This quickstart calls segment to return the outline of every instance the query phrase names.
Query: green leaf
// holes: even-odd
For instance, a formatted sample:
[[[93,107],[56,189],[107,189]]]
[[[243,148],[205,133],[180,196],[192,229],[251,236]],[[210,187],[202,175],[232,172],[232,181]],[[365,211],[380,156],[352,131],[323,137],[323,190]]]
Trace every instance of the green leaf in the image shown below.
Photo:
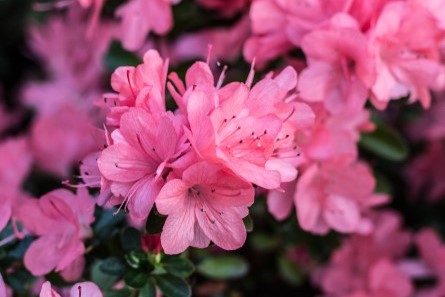
[[[121,66],[135,66],[141,62],[139,58],[134,54],[125,50],[122,46],[120,42],[113,41],[110,46],[105,56],[105,66],[108,72],[112,72],[117,68]]]
[[[151,279],[149,279],[147,283],[140,289],[138,297],[156,297],[156,287],[153,280]]]
[[[407,143],[398,132],[382,122],[380,120],[377,124],[376,130],[371,133],[362,134],[359,144],[360,146],[374,154],[389,161],[400,162],[406,159],[409,153]]]
[[[208,258],[203,261],[198,265],[197,269],[199,273],[210,278],[217,279],[233,279],[240,278],[244,276],[248,273],[249,266],[245,259],[241,257],[237,256],[220,256],[218,257]]]
[[[126,260],[128,264],[132,267],[136,269],[141,269],[147,272],[151,272],[154,268],[154,267],[150,262],[147,256],[148,255],[141,251],[133,251],[126,255]]]
[[[130,287],[137,289],[141,288],[148,283],[148,275],[144,272],[136,270],[130,270],[125,274],[124,279],[125,283]]]
[[[243,220],[247,232],[252,232],[254,227],[253,221],[250,215],[246,216]]]
[[[288,259],[283,256],[278,259],[278,264],[279,272],[282,278],[288,283],[292,285],[297,286],[301,284],[304,278],[304,274],[303,273],[297,266],[297,265],[292,262]]]
[[[105,297],[126,297],[131,296],[131,291],[128,289],[123,289],[121,290],[117,290],[109,291],[104,294]]]
[[[276,237],[273,237],[273,236],[266,233],[260,232],[255,232],[250,238],[250,242],[252,247],[257,250],[262,251],[271,251],[278,245],[278,241]]]
[[[147,233],[152,234],[157,234],[161,233],[163,227],[166,219],[166,216],[161,215],[154,206],[147,219],[146,225],[146,229]]]
[[[191,275],[195,269],[195,268],[192,262],[185,258],[177,257],[165,257],[162,262],[164,269],[173,275],[179,277],[183,278],[187,277]]]
[[[95,214],[96,220],[93,226],[94,235],[95,235],[94,239],[102,239],[110,237],[118,228],[116,228],[116,225],[125,220],[125,214],[122,212],[115,214],[115,210],[103,210],[101,209],[97,211],[98,215]]]
[[[139,231],[134,228],[129,227],[125,227],[121,232],[120,235],[120,239],[121,245],[124,251],[126,252],[130,252],[134,250],[141,250],[141,236],[139,232]]]
[[[126,268],[125,264],[122,261],[115,257],[111,257],[102,261],[99,265],[99,269],[104,273],[110,275],[118,276],[122,276],[125,272]]]
[[[102,261],[99,260],[94,263],[92,267],[92,281],[98,285],[104,291],[110,288],[116,283],[119,278],[118,276],[107,274],[103,272],[100,268]]]
[[[189,285],[182,279],[172,275],[167,274],[156,277],[156,282],[159,288],[166,297],[191,297],[191,289]]]

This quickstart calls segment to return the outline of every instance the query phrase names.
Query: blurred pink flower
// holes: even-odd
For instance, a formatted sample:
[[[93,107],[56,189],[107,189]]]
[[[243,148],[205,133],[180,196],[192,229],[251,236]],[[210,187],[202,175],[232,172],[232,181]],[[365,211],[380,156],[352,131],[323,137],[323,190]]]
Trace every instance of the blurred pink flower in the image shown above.
[[[83,255],[85,251],[83,240],[92,236],[92,232],[90,225],[94,220],[94,200],[84,188],[79,188],[76,195],[65,189],[59,189],[48,193],[39,199],[29,199],[25,201],[17,211],[17,218],[23,224],[24,228],[39,237],[30,246],[26,252],[24,259],[25,266],[33,275],[38,276],[44,275],[55,269],[57,272],[61,272],[62,277],[68,281],[72,281],[77,279],[81,276],[85,262]]]
[[[444,32],[438,25],[434,16],[429,10],[413,1],[399,1],[386,4],[374,28],[371,32],[371,50],[376,53],[377,80],[372,88],[373,95],[371,99],[375,106],[384,109],[391,99],[397,99],[409,95],[410,103],[419,100],[423,107],[429,108],[431,99],[429,89],[439,90],[445,88],[445,66],[440,63],[440,42]]]
[[[70,108],[68,106],[61,108],[56,114],[43,115],[37,118],[33,124],[31,129],[30,144],[33,155],[37,163],[41,168],[59,176],[66,177],[70,172],[72,165],[76,163],[96,148],[96,142],[94,136],[94,129],[87,114],[73,106]]]
[[[326,234],[330,228],[342,233],[359,232],[369,232],[371,222],[367,218],[363,217],[363,213],[372,207],[386,202],[388,198],[386,195],[373,194],[375,186],[375,180],[368,166],[361,162],[358,162],[348,157],[339,157],[334,159],[314,164],[304,171],[298,181],[294,198],[297,211],[297,215],[300,225],[304,230],[320,234]]]
[[[21,192],[21,187],[23,182],[31,169],[32,159],[29,149],[27,138],[18,138],[16,139],[9,139],[0,144],[0,187],[2,190],[0,194],[0,231],[6,226],[13,213],[14,207],[18,200],[24,196]]]
[[[331,18],[328,26],[324,29],[315,30],[305,35],[302,40],[301,45],[308,62],[308,67],[302,71],[298,87],[301,99],[311,102],[323,102],[328,110],[335,114],[341,112],[345,105],[352,101],[352,104],[362,105],[368,97],[368,90],[375,81],[375,69],[374,60],[367,48],[367,39],[360,31],[357,21],[347,14],[339,13]]]
[[[249,18],[246,16],[230,27],[218,28],[211,28],[200,31],[182,35],[170,45],[169,44],[167,54],[173,63],[179,63],[183,61],[188,61],[194,59],[205,59],[208,54],[208,45],[212,45],[212,58],[218,61],[224,61],[233,62],[240,56],[242,47],[250,32]]]
[[[200,162],[193,165],[184,171],[181,179],[172,179],[163,187],[156,201],[157,208],[161,214],[168,215],[161,236],[161,243],[166,254],[177,254],[182,252],[189,246],[204,248],[208,246],[210,240],[223,249],[232,250],[240,248],[246,240],[246,230],[242,218],[248,215],[248,208],[254,201],[254,191],[252,185],[241,180],[235,176],[225,171],[221,167],[204,162]]]
[[[260,68],[266,62],[275,58],[288,51],[301,45],[302,38],[309,32],[324,27],[332,16],[338,12],[347,12],[352,2],[347,0],[331,1],[316,0],[312,1],[270,0],[257,0],[252,3],[250,12],[251,24],[253,35],[246,43],[244,49],[244,56],[249,62],[256,58]]]
[[[395,263],[402,258],[410,245],[410,233],[402,229],[402,224],[400,216],[392,212],[385,211],[374,214],[372,220],[374,224],[374,231],[367,235],[355,234],[345,239],[340,247],[332,255],[328,264],[319,268],[313,275],[314,281],[319,284],[324,292],[336,296],[382,296],[409,297],[412,289],[408,277],[395,267]]]
[[[119,35],[122,41],[124,48],[131,51],[135,51],[141,48],[148,35],[151,31],[159,35],[164,35],[172,28],[173,24],[171,5],[179,2],[182,0],[131,0],[118,8],[116,15],[123,20],[122,21]]]

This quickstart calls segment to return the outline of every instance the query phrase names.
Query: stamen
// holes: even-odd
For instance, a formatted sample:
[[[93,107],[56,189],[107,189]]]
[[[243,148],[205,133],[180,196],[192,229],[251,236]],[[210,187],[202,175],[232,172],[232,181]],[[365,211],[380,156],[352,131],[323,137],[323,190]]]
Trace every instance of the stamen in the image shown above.
[[[130,80],[130,72],[128,69],[126,73],[128,83],[131,91],[134,98],[135,100],[136,98],[136,96],[132,87]],[[116,101],[115,104],[116,106]]]
[[[81,287],[79,284],[78,289],[78,297],[82,297],[81,294],[82,296],[81,291]]]

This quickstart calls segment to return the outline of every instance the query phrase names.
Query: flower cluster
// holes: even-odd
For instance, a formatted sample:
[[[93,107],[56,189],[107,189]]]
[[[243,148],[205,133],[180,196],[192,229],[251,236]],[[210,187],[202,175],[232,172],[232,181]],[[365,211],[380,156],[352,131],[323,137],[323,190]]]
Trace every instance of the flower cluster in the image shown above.
[[[122,2],[99,0],[57,0],[48,2],[34,1],[17,38],[6,39],[0,50],[1,73],[0,106],[0,297],[39,295],[43,297],[161,296],[189,297],[192,293],[188,278],[195,272],[193,296],[273,295],[281,293],[289,284],[298,288],[294,295],[308,296],[312,288],[327,297],[445,297],[445,244],[442,237],[445,226],[441,211],[445,198],[444,166],[445,150],[445,0],[130,0]],[[248,270],[247,257],[255,268],[249,277],[264,285],[254,289],[249,281],[233,290],[227,280],[246,275]],[[221,253],[241,249],[233,259]],[[20,39],[20,46],[8,48]]]
[[[136,67],[120,67],[113,73],[111,81],[115,94],[107,94],[104,100],[108,103],[107,122],[108,146],[101,153],[97,163],[102,178],[101,187],[109,189],[113,197],[109,200],[111,204],[119,204],[127,209],[131,217],[137,220],[145,220],[155,204],[161,214],[168,215],[160,240],[166,253],[180,253],[189,246],[206,247],[212,241],[222,248],[232,250],[242,246],[246,238],[246,231],[242,219],[248,215],[248,208],[254,201],[253,184],[266,189],[280,189],[281,182],[290,182],[296,178],[297,172],[291,162],[297,162],[300,157],[299,147],[295,136],[297,132],[311,127],[314,115],[308,105],[295,101],[296,72],[291,68],[287,68],[274,77],[266,78],[252,86],[254,71],[250,73],[245,83],[233,82],[223,86],[224,72],[216,84],[208,63],[196,62],[187,71],[184,83],[176,73],[170,73],[167,87],[178,108],[174,111],[167,111],[165,102],[168,62],[163,60],[156,51],[148,51],[144,56],[144,63]]]

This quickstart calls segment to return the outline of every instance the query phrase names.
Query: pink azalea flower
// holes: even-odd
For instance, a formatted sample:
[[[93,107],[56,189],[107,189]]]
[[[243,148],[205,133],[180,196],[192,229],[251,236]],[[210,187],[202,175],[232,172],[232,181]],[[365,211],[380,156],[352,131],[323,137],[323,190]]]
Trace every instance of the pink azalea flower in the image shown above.
[[[174,43],[169,46],[168,55],[172,61],[172,63],[179,63],[182,61],[187,61],[197,59],[205,59],[208,55],[208,45],[212,45],[212,57],[218,61],[227,61],[232,62],[239,58],[242,47],[250,32],[249,18],[245,16],[231,27],[225,28],[211,28],[196,32],[181,35]]]
[[[324,26],[335,13],[340,12],[346,12],[353,1],[344,0],[338,1],[325,1],[321,0],[307,1],[265,0],[257,0],[252,3],[250,14],[252,25],[253,36],[246,42],[244,50],[244,55],[248,61],[252,61],[255,57],[259,66],[263,65],[267,61],[275,58],[288,51],[292,48],[300,46],[302,38],[309,32]]]
[[[338,157],[338,158],[312,165],[303,173],[298,181],[294,199],[297,210],[297,216],[300,224],[303,229],[314,233],[325,234],[331,229],[344,233],[357,232],[369,232],[369,220],[363,217],[363,212],[374,206],[384,203],[389,198],[385,195],[372,194],[375,186],[375,181],[369,168],[363,162],[356,162],[352,159],[348,157]]]
[[[349,14],[339,13],[331,18],[328,28],[309,32],[302,40],[302,48],[308,60],[308,67],[302,71],[299,82],[299,89],[301,98],[310,102],[323,102],[328,110],[332,113],[339,113],[344,108],[345,102],[353,102],[358,105],[364,104],[368,95],[368,90],[375,81],[375,73],[374,60],[368,51],[366,37],[361,33],[357,23]]]
[[[278,1],[272,0],[257,0],[252,3],[250,10],[251,25],[253,36],[246,41],[243,52],[246,60],[251,62],[255,59],[258,66],[263,67],[267,61],[274,59],[290,50],[293,46],[286,33],[287,24],[286,11],[286,7],[282,7]]]
[[[190,145],[186,140],[181,127],[182,123],[180,118],[175,117],[171,114],[165,113],[156,117],[139,108],[133,108],[121,116],[120,127],[112,133],[113,143],[104,150],[98,160],[98,167],[104,178],[111,182],[111,192],[117,197],[122,197],[121,203],[125,203],[133,217],[139,219],[143,219],[147,217],[160,190],[164,183],[164,177],[181,161],[181,157],[189,151]]]
[[[82,283],[77,283],[73,285],[70,291],[69,297],[102,297],[103,295],[97,285],[91,282],[80,282]],[[51,283],[47,281],[42,285],[39,297],[62,297],[51,287]]]
[[[363,103],[355,102],[344,107],[340,113],[333,115],[328,112],[323,104],[310,104],[315,114],[315,122],[311,129],[301,130],[297,131],[296,138],[303,156],[307,161],[320,160],[327,160],[340,155],[347,155],[353,158],[357,157],[357,143],[360,137],[360,133],[372,131],[375,127],[370,120],[370,112],[363,107]]]
[[[90,120],[84,112],[73,107],[65,107],[55,114],[41,116],[37,118],[32,127],[30,143],[32,152],[39,166],[44,169],[54,174],[65,177],[69,174],[72,165],[76,163],[88,154],[96,149],[96,142],[94,138],[94,128],[91,124]]]
[[[18,210],[17,217],[26,230],[39,237],[30,246],[25,255],[24,260],[25,266],[33,275],[38,276],[44,275],[54,270],[61,273],[66,280],[71,281],[78,279],[82,273],[84,262],[83,256],[85,249],[83,240],[92,236],[90,225],[94,220],[94,201],[85,188],[79,188],[76,195],[64,189],[60,189],[50,192],[43,196],[39,200],[33,199],[27,199]]]
[[[126,66],[117,68],[112,75],[111,80],[111,87],[118,93],[111,96],[104,94],[104,103],[108,105],[110,110],[107,114],[107,124],[113,126],[119,126],[120,116],[128,110],[128,107],[138,107],[154,114],[165,111],[165,89],[168,67],[168,60],[164,61],[160,56],[158,52],[154,50],[149,50],[144,54],[143,63],[135,67],[128,67]]]
[[[410,245],[410,234],[402,229],[401,217],[396,214],[391,212],[380,212],[373,217],[374,227],[373,232],[367,235],[362,235],[356,234],[344,240],[340,248],[333,253],[328,264],[317,269],[313,275],[315,282],[320,285],[324,292],[336,296],[384,296],[407,297],[411,291],[411,285],[407,276],[398,271],[395,266],[395,262],[402,258]],[[384,295],[387,291],[391,291],[391,295]]]
[[[180,0],[132,0],[118,8],[116,15],[122,19],[121,30],[120,34],[122,41],[124,47],[128,50],[134,51],[140,49],[146,39],[148,34],[152,31],[159,35],[167,34],[173,26],[173,22],[171,9],[171,5],[180,2]]]
[[[279,220],[283,220],[288,217],[291,213],[294,206],[294,192],[295,194],[296,181],[292,182],[282,183],[281,188],[283,190],[270,190],[267,196],[267,203],[268,211],[273,215],[275,219]]]
[[[407,297],[411,296],[413,290],[412,285],[407,275],[398,270],[393,263],[387,259],[382,259],[375,263],[370,270],[366,286],[366,287],[347,296],[348,297]]]
[[[0,194],[0,231],[6,226],[13,213],[14,206],[19,198],[23,196],[20,189],[23,182],[31,168],[32,160],[27,141],[25,138],[20,138],[16,139],[10,139],[0,144],[0,187],[2,190]]]
[[[257,83],[252,89],[248,85],[234,82],[216,90],[213,84],[213,77],[206,63],[197,63],[187,71],[186,83],[187,90],[182,97],[173,90],[174,97],[181,109],[186,110],[190,126],[189,139],[200,157],[209,161],[223,164],[247,181],[254,183],[263,188],[270,189],[279,188],[282,174],[286,182],[295,178],[295,168],[291,169],[291,173],[286,172],[289,166],[281,170],[276,165],[281,158],[298,157],[296,150],[292,131],[311,124],[313,113],[306,105],[288,101],[286,94],[296,85],[296,72],[289,68],[285,70],[274,79],[266,78]],[[249,76],[249,81],[253,76],[253,71]],[[185,90],[184,86],[180,87]]]
[[[156,205],[159,212],[168,216],[161,235],[161,241],[164,251],[168,254],[177,254],[182,252],[189,246],[204,248],[208,246],[210,240],[223,249],[232,250],[239,248],[244,244],[246,237],[246,231],[242,218],[248,215],[248,207],[253,203],[254,193],[252,185],[223,170],[221,167],[204,162],[200,162],[193,165],[184,171],[181,179],[172,179],[163,187],[156,201]]]
[[[44,63],[50,80],[42,82],[32,82],[25,86],[22,95],[25,103],[34,108],[41,114],[57,113],[60,108],[67,105],[75,105],[84,110],[91,110],[93,101],[103,92],[98,88],[101,84],[104,71],[103,64],[103,57],[110,43],[114,33],[113,24],[103,23],[97,28],[97,36],[91,41],[85,36],[86,24],[81,11],[73,6],[64,17],[52,17],[43,25],[31,27],[29,34],[30,46],[32,50]]]
[[[431,99],[428,89],[441,89],[445,87],[445,67],[440,62],[440,39],[444,32],[438,25],[434,15],[426,8],[413,2],[397,1],[399,2],[388,3],[381,14],[371,35],[372,45],[372,50],[376,53],[377,79],[372,89],[373,93],[373,103],[379,108],[384,108],[391,99],[397,99],[409,95],[410,103],[419,100],[423,107],[429,108]]]

